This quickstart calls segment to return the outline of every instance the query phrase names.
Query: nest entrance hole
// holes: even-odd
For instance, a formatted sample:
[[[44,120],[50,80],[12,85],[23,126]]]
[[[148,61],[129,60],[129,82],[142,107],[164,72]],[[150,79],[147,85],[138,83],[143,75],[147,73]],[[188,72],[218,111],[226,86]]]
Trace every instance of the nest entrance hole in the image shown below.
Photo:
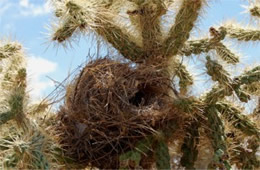
[[[151,104],[151,100],[155,97],[156,93],[154,89],[150,86],[146,85],[142,85],[139,89],[134,95],[134,96],[129,99],[129,103],[137,107],[144,106],[149,106],[147,105]]]

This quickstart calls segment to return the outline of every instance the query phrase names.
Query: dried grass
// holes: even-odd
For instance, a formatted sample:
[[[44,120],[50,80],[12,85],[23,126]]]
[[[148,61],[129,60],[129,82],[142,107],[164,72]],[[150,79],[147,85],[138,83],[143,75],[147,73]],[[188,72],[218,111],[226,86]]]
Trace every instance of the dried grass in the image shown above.
[[[135,66],[131,63],[124,63],[106,58],[94,60],[87,64],[80,74],[68,87],[64,106],[61,107],[57,117],[58,123],[55,125],[60,134],[60,143],[63,145],[66,155],[77,161],[77,163],[100,168],[119,168],[119,157],[121,153],[124,153],[134,148],[136,142],[152,134],[157,133],[157,130],[166,128],[171,120],[180,123],[182,122],[177,120],[181,117],[177,115],[177,111],[173,105],[173,98],[169,96],[171,89],[171,81],[162,69],[162,65],[151,66],[143,65]]]

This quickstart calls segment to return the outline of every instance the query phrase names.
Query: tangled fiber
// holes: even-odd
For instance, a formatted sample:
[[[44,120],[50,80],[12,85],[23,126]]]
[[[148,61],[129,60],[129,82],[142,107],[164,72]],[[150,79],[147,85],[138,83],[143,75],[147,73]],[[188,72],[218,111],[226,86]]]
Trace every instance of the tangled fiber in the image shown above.
[[[170,121],[178,122],[177,110],[172,106],[171,87],[171,81],[164,71],[160,71],[161,66],[135,66],[130,63],[124,63],[105,58],[94,60],[87,64],[80,74],[68,87],[66,95],[65,103],[60,109],[57,119],[56,129],[60,132],[60,142],[65,150],[65,154],[78,162],[88,166],[103,168],[119,168],[119,155],[130,150],[134,147],[135,143],[149,135],[153,134],[167,126]]]

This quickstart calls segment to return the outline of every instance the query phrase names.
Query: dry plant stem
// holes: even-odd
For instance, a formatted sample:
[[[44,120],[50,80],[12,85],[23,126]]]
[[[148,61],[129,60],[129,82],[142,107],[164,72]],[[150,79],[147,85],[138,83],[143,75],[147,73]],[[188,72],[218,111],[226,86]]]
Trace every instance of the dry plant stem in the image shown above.
[[[260,132],[259,130],[254,123],[247,118],[247,116],[243,115],[240,110],[230,104],[224,102],[220,102],[215,105],[215,106],[222,115],[230,122],[231,122],[234,127],[240,130],[244,133],[249,136],[254,135],[259,139],[260,139]]]
[[[240,41],[259,41],[260,39],[260,31],[258,30],[247,29],[239,28],[232,26],[223,26],[225,27],[220,27],[220,29],[225,30],[227,32],[227,36],[231,37],[232,38],[236,39]]]
[[[201,9],[203,2],[203,0],[183,0],[183,2],[177,15],[175,20],[175,24],[172,27],[169,32],[169,34],[165,41],[163,43],[163,55],[168,58],[169,57],[174,56],[179,53],[179,52],[182,48],[184,45],[185,41],[189,38],[190,32],[194,26],[194,24],[198,18],[200,9]]]

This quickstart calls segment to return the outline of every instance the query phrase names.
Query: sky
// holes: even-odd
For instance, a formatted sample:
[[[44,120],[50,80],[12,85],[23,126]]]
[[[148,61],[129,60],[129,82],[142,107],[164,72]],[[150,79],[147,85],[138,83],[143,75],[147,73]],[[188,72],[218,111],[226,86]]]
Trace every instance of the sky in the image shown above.
[[[61,82],[76,68],[83,62],[86,61],[87,53],[95,53],[95,43],[90,37],[83,37],[76,43],[71,42],[72,48],[66,49],[62,48],[62,46],[55,47],[48,36],[51,32],[48,28],[54,20],[52,9],[49,2],[44,0],[0,0],[0,40],[7,37],[11,39],[19,41],[25,47],[28,58],[28,77],[30,86],[28,90],[33,98],[42,98],[50,93],[54,89],[57,82]],[[197,28],[193,31],[195,35],[207,35],[209,27],[220,25],[223,21],[227,21],[229,20],[241,22],[245,25],[252,23],[251,19],[243,6],[248,5],[248,0],[209,0],[208,6],[204,8],[202,16],[197,24]],[[243,64],[242,68],[258,64],[260,64],[260,46],[255,43],[241,43],[235,47],[242,56],[243,56],[241,60]],[[201,66],[201,63],[192,62],[190,69],[196,69]],[[232,41],[228,43],[233,44],[237,42]],[[199,75],[200,73],[200,71],[194,72]],[[198,94],[200,91],[198,88]]]

